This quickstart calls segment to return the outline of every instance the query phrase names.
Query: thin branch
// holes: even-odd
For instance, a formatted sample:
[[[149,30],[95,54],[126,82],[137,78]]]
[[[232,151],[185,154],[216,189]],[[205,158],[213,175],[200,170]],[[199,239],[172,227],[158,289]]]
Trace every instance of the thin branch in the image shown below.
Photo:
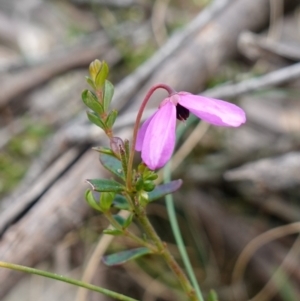
[[[207,90],[200,95],[204,95],[217,98],[225,98],[236,97],[243,94],[274,86],[282,84],[296,79],[300,77],[300,62],[295,64],[256,78],[252,78],[241,82],[236,84],[229,84],[219,87]]]
[[[171,36],[164,46],[163,46],[148,60],[142,65],[138,67],[136,71],[129,75],[119,83],[115,95],[114,100],[118,100],[118,105],[120,105],[120,99],[125,103],[140,87],[149,77],[153,71],[157,68],[170,56],[181,47],[187,39],[200,31],[220,13],[225,11],[224,10],[236,0],[216,0],[205,9],[201,11],[199,15],[182,30]]]

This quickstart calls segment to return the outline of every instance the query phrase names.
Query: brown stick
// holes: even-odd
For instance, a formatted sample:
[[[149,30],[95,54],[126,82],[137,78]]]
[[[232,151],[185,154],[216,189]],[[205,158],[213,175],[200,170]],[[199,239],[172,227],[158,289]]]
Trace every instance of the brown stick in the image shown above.
[[[97,161],[97,154],[90,151],[83,156],[80,161],[64,174],[57,183],[42,196],[39,201],[15,226],[10,228],[2,238],[0,245],[1,260],[31,266],[46,258],[49,254],[56,242],[63,238],[66,233],[79,226],[90,210],[83,198],[83,192],[86,187],[84,180],[90,177],[103,177],[95,161]],[[0,295],[4,296],[8,289],[13,286],[22,275],[19,273],[14,273],[8,270],[1,269],[0,276],[1,282],[0,291]]]
[[[212,21],[201,31],[188,39],[175,53],[162,63],[159,66],[132,101],[132,107],[135,107],[146,92],[151,86],[159,82],[164,82],[178,91],[200,92],[204,87],[209,77],[216,73],[219,67],[223,62],[237,54],[237,40],[240,33],[246,30],[255,31],[261,29],[266,23],[269,14],[268,7],[269,9],[268,1],[253,0],[255,1],[232,1],[222,14]],[[157,106],[161,99],[164,95],[157,93],[156,97],[154,96],[151,102],[152,106]],[[255,15],[255,21],[251,18],[246,18],[251,14]]]
[[[0,84],[0,88],[1,92],[0,97],[0,107],[4,106],[12,99],[47,81],[56,75],[67,71],[71,69],[86,66],[93,60],[98,57],[101,57],[109,63],[116,60],[117,57],[120,57],[119,53],[109,45],[107,38],[102,34],[94,35],[92,40],[88,43],[88,46],[81,46],[76,49],[66,51],[46,62],[42,64],[11,75],[5,79]]]

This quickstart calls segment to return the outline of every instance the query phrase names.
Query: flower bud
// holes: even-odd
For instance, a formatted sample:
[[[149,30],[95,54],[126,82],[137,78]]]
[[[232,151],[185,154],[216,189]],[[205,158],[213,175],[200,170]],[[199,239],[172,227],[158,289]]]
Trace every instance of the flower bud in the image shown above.
[[[143,189],[148,192],[152,191],[153,189],[154,191],[155,185],[152,181],[146,180],[148,181],[144,181]]]
[[[148,204],[149,200],[149,197],[146,191],[140,191],[138,197],[139,197],[138,200],[139,198],[139,203],[144,206]]]
[[[122,139],[118,137],[112,137],[110,141],[110,146],[115,155],[119,158],[121,158],[121,152],[120,154],[121,149],[125,154],[125,148],[124,143]]]
[[[141,178],[140,177],[137,181],[135,186],[137,191],[139,191],[143,189],[144,185],[143,179]]]
[[[102,64],[98,59],[97,59],[92,62],[91,62],[89,66],[89,70],[90,76],[93,81],[95,81],[96,77],[99,72],[101,68]]]

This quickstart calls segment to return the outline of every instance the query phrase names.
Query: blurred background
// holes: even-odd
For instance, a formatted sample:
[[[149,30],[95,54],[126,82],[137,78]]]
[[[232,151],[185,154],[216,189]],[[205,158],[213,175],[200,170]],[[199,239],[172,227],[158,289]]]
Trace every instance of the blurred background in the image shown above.
[[[100,262],[103,254],[134,246],[132,242],[122,238],[112,239],[100,235],[109,224],[104,218],[89,208],[84,199],[85,179],[108,176],[98,162],[98,155],[90,149],[94,146],[105,146],[109,143],[98,128],[88,122],[80,95],[87,86],[85,80],[90,62],[97,58],[106,61],[110,67],[110,80],[117,86],[112,106],[121,112],[115,131],[121,137],[129,139],[138,107],[146,92],[154,83],[164,82],[177,90],[203,94],[236,103],[247,112],[247,123],[238,129],[218,128],[194,121],[185,125],[185,132],[174,154],[172,178],[183,178],[183,187],[174,194],[179,222],[194,269],[205,296],[214,288],[220,300],[229,301],[300,300],[300,222],[300,100],[300,0],[108,0],[0,0],[0,260],[39,268],[94,283],[144,301],[167,300],[185,300],[175,279],[159,259],[151,256],[117,267],[107,268]],[[112,300],[107,297],[43,278],[0,269],[0,298],[5,301],[88,300]],[[149,205],[148,213],[158,232],[167,243],[175,257],[181,262],[168,221],[164,199]],[[150,114],[166,94],[156,92],[145,115]]]

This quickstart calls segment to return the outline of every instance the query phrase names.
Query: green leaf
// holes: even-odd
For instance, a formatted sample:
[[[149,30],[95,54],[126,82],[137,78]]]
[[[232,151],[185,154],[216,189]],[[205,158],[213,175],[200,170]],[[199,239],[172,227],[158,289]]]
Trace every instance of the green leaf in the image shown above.
[[[139,191],[143,189],[144,182],[142,177],[139,177],[135,184],[135,187],[137,191]]]
[[[146,180],[154,180],[158,178],[158,177],[157,173],[151,170],[149,170],[145,165],[143,172],[143,178]]]
[[[96,90],[97,89],[101,89],[103,86],[107,77],[109,72],[109,68],[106,62],[102,62],[101,68],[96,76],[95,81]]]
[[[134,215],[135,214],[130,214],[126,220],[125,219],[123,227],[125,228],[129,227],[132,222]]]
[[[154,190],[156,186],[155,185],[153,182],[154,181],[149,180],[145,180],[147,181],[144,181],[143,185],[143,189],[148,192],[150,192]]]
[[[94,89],[96,89],[94,82],[90,77],[87,76],[85,77],[88,84]]]
[[[110,104],[111,103],[114,92],[114,87],[112,83],[110,81],[106,80],[105,83],[104,88],[103,105],[105,111],[108,111]]]
[[[109,114],[106,120],[106,124],[108,128],[112,128],[118,115],[118,111],[114,110],[112,110]]]
[[[113,200],[115,196],[115,193],[111,192],[102,192],[100,198],[100,200],[99,205],[103,212],[105,212],[109,210],[112,204]]]
[[[106,129],[106,127],[102,120],[93,112],[87,112],[88,119],[94,124],[98,126],[104,130]]]
[[[116,214],[114,215],[113,216],[113,217],[117,223],[123,227],[125,223],[125,219],[121,216],[117,214]]]
[[[125,197],[124,197],[120,195],[116,195],[115,199],[113,201],[113,206],[118,209],[123,210],[129,210],[130,208],[130,207]]]
[[[158,177],[158,175],[154,172],[149,172],[143,175],[145,179],[149,180],[153,180],[152,181],[157,179]]]
[[[175,180],[168,183],[156,186],[156,188],[152,191],[148,193],[148,201],[151,202],[160,198],[168,194],[172,193],[176,191],[180,188],[182,184],[182,180],[180,178],[179,180]]]
[[[99,114],[101,114],[104,112],[103,107],[99,101],[98,100],[97,96],[92,92],[88,90],[84,90],[82,93],[82,99],[86,106],[95,112]]]
[[[116,229],[106,229],[102,231],[104,232],[102,233],[109,235],[117,236],[122,234],[124,233],[120,230]]]
[[[123,186],[119,183],[113,180],[105,179],[90,179],[86,180],[92,187],[93,190],[100,192],[121,192],[125,190],[125,187]]]
[[[103,212],[102,211],[99,205],[94,198],[93,193],[92,195],[92,191],[88,190],[87,190],[85,194],[85,198],[88,204],[94,209],[98,211],[99,211]]]
[[[93,147],[92,149],[100,153],[115,157],[116,158],[115,154],[110,148],[100,147]]]
[[[104,256],[103,259],[104,264],[105,264],[108,266],[113,266],[122,264],[126,262],[148,254],[151,254],[151,250],[147,249],[149,248],[142,247],[140,248],[139,248],[128,250],[121,252],[109,255]]]
[[[117,214],[112,216],[114,217],[114,218],[118,223],[120,225],[125,229],[126,228],[131,224],[133,218],[133,214],[130,214],[126,219],[121,216]]]
[[[101,164],[108,170],[117,176],[124,180],[125,180],[125,176],[123,170],[121,162],[115,157],[104,153],[100,153],[100,156],[99,156]]]

